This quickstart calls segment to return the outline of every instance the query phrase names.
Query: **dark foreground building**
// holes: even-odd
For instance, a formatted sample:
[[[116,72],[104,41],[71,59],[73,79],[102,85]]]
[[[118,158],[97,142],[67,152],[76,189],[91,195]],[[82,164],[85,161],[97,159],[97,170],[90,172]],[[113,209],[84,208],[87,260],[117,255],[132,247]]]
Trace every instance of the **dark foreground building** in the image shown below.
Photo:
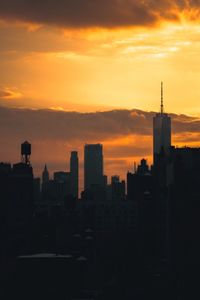
[[[200,223],[200,171],[200,148],[191,148],[187,147],[183,148],[178,148],[172,147],[171,150],[167,173],[168,180],[169,218],[170,252],[170,258],[175,282],[178,289],[177,293],[180,295],[180,299],[199,299],[200,295],[199,286],[200,272],[200,237],[199,233]]]
[[[22,162],[12,165],[0,163],[0,183],[1,197],[0,201],[1,211],[1,250],[8,255],[10,254],[10,252],[15,254],[19,251],[28,235],[29,235],[29,231],[32,220],[34,209],[34,194],[33,175],[33,171],[30,162],[30,144],[26,141],[22,146]]]

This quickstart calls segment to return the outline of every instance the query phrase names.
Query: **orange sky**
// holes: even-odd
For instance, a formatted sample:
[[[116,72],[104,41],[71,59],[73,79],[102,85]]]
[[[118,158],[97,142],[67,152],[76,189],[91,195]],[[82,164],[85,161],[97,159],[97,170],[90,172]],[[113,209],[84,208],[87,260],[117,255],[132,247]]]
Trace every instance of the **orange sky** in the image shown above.
[[[118,109],[140,109],[144,111],[155,111],[159,110],[160,92],[160,82],[164,80],[164,89],[165,111],[170,113],[183,114],[199,117],[200,112],[200,91],[199,87],[200,77],[199,67],[200,63],[199,18],[200,6],[199,1],[162,1],[148,0],[144,1],[120,0],[99,1],[61,0],[48,2],[12,0],[2,0],[0,6],[0,105],[9,108],[48,109],[55,111],[74,111],[85,112],[108,111]],[[96,136],[96,141],[93,137],[91,142],[103,142],[107,159],[107,166],[109,174],[118,172],[119,160],[123,166],[122,177],[126,169],[130,169],[134,160],[139,160],[140,156],[131,155],[131,151],[124,154],[124,149],[141,145],[141,155],[147,157],[151,163],[151,135],[142,136],[138,134],[133,140],[130,132],[125,135],[111,136],[104,138]],[[199,145],[199,135],[195,132],[189,134],[175,132],[173,138],[174,143],[178,145]],[[90,142],[90,138],[80,143],[74,141],[70,146],[82,149],[84,142]],[[6,159],[6,151],[2,150],[0,160]],[[66,158],[62,153],[59,159],[64,162]],[[148,151],[143,150],[148,143]],[[22,133],[19,138],[25,138]],[[33,139],[33,143],[39,142]]]
[[[90,19],[91,23],[84,25],[86,16],[82,15],[82,23],[78,24],[76,19],[65,20],[66,24],[56,24],[55,16],[49,12],[49,19],[47,14],[39,15],[40,10],[36,11],[34,16],[29,16],[29,7],[25,8],[24,14],[15,7],[7,11],[3,6],[0,15],[0,36],[1,40],[0,51],[0,99],[2,105],[19,107],[40,108],[45,108],[84,111],[108,110],[114,108],[135,108],[147,110],[157,110],[159,106],[159,90],[160,80],[164,81],[165,87],[165,105],[168,112],[184,113],[198,115],[200,110],[199,68],[200,58],[198,3],[194,5],[193,1],[183,1],[184,7],[172,1],[160,1],[158,8],[153,1],[137,1],[136,13],[132,15],[133,24],[128,24],[122,19],[130,17],[119,12],[119,20],[114,18],[116,11],[112,8],[111,3],[119,3],[119,0],[109,0],[110,17],[114,24],[114,29],[104,15],[97,15],[99,26],[95,27]],[[77,7],[73,7],[72,13],[77,14],[80,3],[78,0]],[[119,6],[120,10],[127,8],[127,0]],[[12,3],[20,5],[21,1],[13,0]],[[146,24],[143,20],[142,16],[147,18]],[[91,9],[91,14],[96,12]],[[63,1],[59,0],[62,6]]]
[[[111,108],[136,108],[148,110],[157,110],[159,106],[159,96],[160,81],[164,80],[165,90],[165,107],[168,112],[198,114],[200,110],[199,68],[200,61],[199,52],[199,26],[191,23],[165,24],[157,28],[123,29],[113,30],[103,29],[76,31],[45,27],[39,28],[32,31],[24,27],[10,27],[4,26],[0,27],[0,35],[11,35],[9,39],[4,37],[7,48],[2,51],[0,62],[0,90],[11,95],[1,98],[2,104],[9,106],[37,108],[46,108],[85,111],[107,110]]]

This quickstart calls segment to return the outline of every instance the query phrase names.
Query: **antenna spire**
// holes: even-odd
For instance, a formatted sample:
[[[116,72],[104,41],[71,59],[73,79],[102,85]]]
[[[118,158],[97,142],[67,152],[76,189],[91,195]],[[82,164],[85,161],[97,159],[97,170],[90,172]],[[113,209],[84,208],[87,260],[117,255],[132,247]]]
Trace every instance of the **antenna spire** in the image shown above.
[[[161,114],[163,114],[164,110],[163,97],[163,82],[161,82]]]

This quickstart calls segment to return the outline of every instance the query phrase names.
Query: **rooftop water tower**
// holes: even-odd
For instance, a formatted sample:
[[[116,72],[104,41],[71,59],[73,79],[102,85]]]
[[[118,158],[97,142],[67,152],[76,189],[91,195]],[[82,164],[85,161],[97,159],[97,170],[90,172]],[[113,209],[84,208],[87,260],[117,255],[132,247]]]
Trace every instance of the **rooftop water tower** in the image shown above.
[[[29,142],[25,141],[25,142],[21,144],[21,159],[22,163],[27,164],[25,165],[30,165],[30,161],[31,149],[31,144]]]

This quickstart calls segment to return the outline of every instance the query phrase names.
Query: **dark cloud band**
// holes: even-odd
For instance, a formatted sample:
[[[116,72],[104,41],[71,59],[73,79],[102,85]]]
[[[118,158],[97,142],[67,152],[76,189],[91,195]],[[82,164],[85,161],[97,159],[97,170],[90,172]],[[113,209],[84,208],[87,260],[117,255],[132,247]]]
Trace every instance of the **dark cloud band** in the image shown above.
[[[150,136],[152,135],[152,121],[155,113],[138,110],[116,110],[104,112],[89,113],[67,112],[62,112],[49,110],[12,109],[0,107],[0,136],[2,137],[15,138],[20,140],[26,137],[32,140],[36,140],[71,141],[76,140],[81,142],[94,141],[99,141],[127,135]],[[180,116],[173,114],[172,117],[172,126],[174,134],[179,134],[187,132],[194,133],[198,133],[200,130],[200,120],[188,116],[180,115]]]
[[[177,0],[173,1],[167,0],[100,0],[33,0],[0,0],[0,18],[16,20],[39,23],[50,24],[67,27],[107,27],[130,26],[151,25],[162,19],[169,20],[173,19],[174,20],[178,19],[178,12],[185,10],[191,11],[193,9],[198,10],[200,5],[200,0]]]

